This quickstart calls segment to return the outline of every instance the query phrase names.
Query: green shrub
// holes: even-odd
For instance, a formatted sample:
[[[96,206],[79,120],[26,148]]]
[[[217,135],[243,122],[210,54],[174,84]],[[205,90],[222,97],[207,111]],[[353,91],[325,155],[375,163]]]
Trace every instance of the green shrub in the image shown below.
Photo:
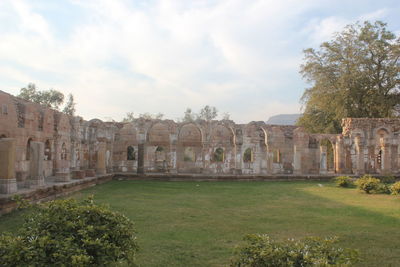
[[[398,182],[397,182],[391,185],[390,187],[390,191],[392,195],[400,195],[400,181]]]
[[[368,194],[373,193],[377,193],[381,187],[381,183],[380,180],[369,175],[364,175],[364,176],[356,180],[355,184],[360,190],[364,191]]]
[[[245,244],[237,248],[235,255],[231,262],[231,267],[256,267],[305,266],[350,266],[359,261],[358,251],[354,250],[341,248],[335,245],[338,241],[337,238],[326,238],[324,239],[313,237],[306,238],[302,240],[296,240],[292,239],[282,242],[274,241],[267,235],[247,235],[245,238]]]
[[[111,211],[105,207],[95,205],[91,199],[83,202],[69,199],[67,200],[57,200],[37,207],[34,213],[28,218],[17,236],[13,236],[5,234],[0,236],[0,262],[7,266],[103,266],[112,264],[119,261],[126,261],[133,265],[134,255],[138,248],[133,223],[124,215]]]
[[[377,188],[374,192],[376,193],[383,194],[390,194],[390,185],[385,183],[379,183],[379,184]]]
[[[380,178],[381,182],[386,184],[390,184],[395,182],[395,177],[391,175],[387,175],[389,176],[384,176]]]
[[[338,176],[333,179],[336,185],[340,187],[351,187],[353,184],[352,179],[348,176]]]

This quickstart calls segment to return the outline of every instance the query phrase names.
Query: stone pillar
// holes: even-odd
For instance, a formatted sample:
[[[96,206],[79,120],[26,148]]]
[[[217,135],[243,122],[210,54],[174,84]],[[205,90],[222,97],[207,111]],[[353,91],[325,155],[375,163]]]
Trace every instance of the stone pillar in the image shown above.
[[[293,159],[294,165],[293,163],[294,167],[293,174],[300,175],[298,174],[302,174],[301,163],[301,157],[302,155],[300,147],[296,146],[294,146],[294,161]]]
[[[235,158],[236,166],[235,170],[235,174],[242,174],[243,165],[242,162],[242,145],[238,144],[237,147]]]
[[[356,167],[357,169],[357,174],[360,175],[365,173],[364,154],[364,148],[361,140],[360,137],[356,137],[355,140],[356,151],[357,159]]]
[[[15,163],[16,147],[16,143],[15,139],[9,138],[2,138],[0,141],[0,193],[5,194],[11,194],[17,192],[17,184],[15,176]]]
[[[382,173],[386,173],[390,172],[391,168],[391,155],[390,146],[387,144],[385,144],[382,148],[382,156],[381,161],[382,159]]]
[[[336,173],[346,173],[345,155],[343,138],[338,136],[335,148],[336,150],[336,154],[335,169]]]
[[[326,174],[327,172],[327,147],[325,146],[320,146],[320,165],[319,172],[322,174]]]
[[[96,174],[101,175],[105,175],[106,173],[106,143],[104,142],[100,142],[98,145],[97,155],[96,170]]]
[[[43,186],[44,184],[44,167],[43,169],[44,161],[44,143],[40,142],[33,142],[33,140],[30,144],[30,178],[28,182],[29,186],[37,187],[38,186]]]

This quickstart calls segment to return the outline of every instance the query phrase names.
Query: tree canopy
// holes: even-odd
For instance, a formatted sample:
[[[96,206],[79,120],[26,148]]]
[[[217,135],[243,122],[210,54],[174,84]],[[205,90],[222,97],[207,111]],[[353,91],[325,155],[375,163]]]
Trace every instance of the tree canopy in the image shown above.
[[[64,94],[61,92],[53,89],[47,90],[43,90],[41,91],[37,89],[35,83],[29,83],[27,87],[21,88],[20,92],[18,96],[19,97],[25,100],[37,103],[48,108],[52,108],[58,110],[59,110],[60,106],[64,103]],[[63,112],[69,115],[74,115],[76,110],[75,105],[73,94],[69,94],[68,101],[65,106]]]
[[[400,38],[386,28],[386,24],[380,21],[373,23],[367,21],[362,24],[358,23],[346,26],[342,32],[335,34],[333,40],[321,44],[318,50],[310,48],[304,50],[304,62],[301,66],[301,74],[312,86],[304,91],[302,98],[304,112],[297,123],[312,132],[331,133],[337,133],[341,131],[341,119],[347,117],[397,117],[400,106]]]
[[[197,113],[192,110],[191,108],[187,108],[184,113],[184,117],[180,119],[183,122],[191,122],[199,120],[211,121],[217,118],[218,116],[218,111],[216,107],[212,106],[206,105]],[[228,120],[230,119],[230,115],[229,113],[226,113],[222,114],[222,119],[224,120]]]

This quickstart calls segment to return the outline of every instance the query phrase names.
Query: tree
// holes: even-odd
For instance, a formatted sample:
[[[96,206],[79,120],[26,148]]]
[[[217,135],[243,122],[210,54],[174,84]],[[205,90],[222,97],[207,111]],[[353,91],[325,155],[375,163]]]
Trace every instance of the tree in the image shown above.
[[[187,108],[185,112],[184,113],[184,117],[182,118],[182,122],[192,122],[196,120],[197,116],[198,115],[194,113],[191,108]]]
[[[76,108],[75,107],[76,103],[74,102],[74,98],[72,94],[69,94],[68,97],[68,101],[65,107],[64,106],[63,112],[68,115],[73,116],[75,115]]]
[[[37,103],[49,108],[53,108],[58,110],[60,105],[64,102],[64,96],[61,92],[52,89],[43,91],[38,91],[35,84],[31,83],[29,83],[27,87],[28,88],[23,88],[20,90],[20,94],[17,96],[25,100]]]
[[[122,120],[123,123],[132,122],[133,122],[135,118],[134,116],[134,112],[127,112],[126,115]]]
[[[230,120],[230,113],[226,112],[222,114],[222,120]]]
[[[304,113],[300,118],[298,124],[303,126],[311,132],[337,133],[341,131],[341,119],[347,117],[392,117],[397,115],[400,101],[400,66],[399,62],[400,52],[400,38],[386,29],[386,24],[378,21],[373,24],[367,21],[362,24],[358,23],[346,26],[342,32],[336,33],[332,41],[322,43],[317,51],[311,48],[304,50],[305,62],[301,66],[301,74],[312,86],[305,90],[301,100],[303,104]]]
[[[140,114],[139,117],[140,118],[148,120],[152,120],[159,119],[159,120],[163,119],[164,115],[164,114],[161,113],[153,114],[146,112],[147,113]]]
[[[54,109],[59,110],[60,106],[64,103],[64,94],[61,92],[53,89],[47,90],[39,91],[34,83],[29,83],[26,88],[21,88],[20,92],[18,96],[19,97],[25,100],[40,104],[45,107]],[[75,109],[76,103],[74,102],[74,98],[72,94],[69,94],[67,103],[63,110],[63,112],[67,114],[72,116],[75,114],[76,108]]]
[[[198,119],[207,120],[205,121],[210,121],[214,119],[218,116],[218,112],[216,108],[208,105],[207,105],[201,109],[199,114]]]

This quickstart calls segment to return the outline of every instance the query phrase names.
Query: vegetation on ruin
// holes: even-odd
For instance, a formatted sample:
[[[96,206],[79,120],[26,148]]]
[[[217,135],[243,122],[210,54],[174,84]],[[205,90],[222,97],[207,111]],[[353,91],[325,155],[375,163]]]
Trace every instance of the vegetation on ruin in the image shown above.
[[[79,202],[72,199],[52,201],[46,204],[32,206],[30,211],[23,214],[25,222],[15,235],[5,233],[0,236],[0,261],[3,266],[107,266],[123,261],[134,265],[134,256],[138,248],[134,226],[128,218],[121,214],[110,210],[106,207],[95,205],[90,197],[86,201]]]
[[[353,183],[352,178],[351,178],[348,176],[338,176],[333,179],[336,185],[340,187],[349,187],[353,186]]]
[[[379,21],[372,23],[367,21],[362,24],[358,23],[348,26],[341,32],[336,34],[331,41],[322,43],[318,49],[309,48],[304,50],[304,62],[301,66],[301,74],[311,84],[310,88],[306,89],[302,97],[304,112],[297,123],[311,132],[328,133],[339,133],[341,129],[341,119],[348,117],[356,118],[361,117],[377,118],[398,116],[400,107],[400,38],[386,28],[386,24]]]
[[[380,179],[373,177],[369,175],[365,175],[362,177],[358,178],[355,182],[355,184],[359,190],[363,191],[368,194],[375,193],[379,193],[382,188],[382,184],[383,185],[380,180]]]
[[[398,182],[397,182],[391,185],[390,187],[390,191],[392,195],[400,195],[400,181]]]
[[[353,249],[344,249],[336,245],[338,242],[338,237],[328,238],[309,237],[299,240],[293,239],[289,239],[282,241],[273,240],[270,236],[259,234],[245,235],[245,243],[238,247],[235,252],[235,256],[230,266],[235,267],[284,267],[288,266],[293,267],[320,266],[328,267],[329,266],[352,266],[359,261],[359,255],[357,250]]]
[[[247,234],[267,234],[275,240],[280,241],[290,238],[301,239],[308,236],[328,237],[337,235],[340,239],[337,245],[344,248],[358,249],[363,260],[357,266],[396,266],[400,260],[400,242],[398,233],[400,221],[400,196],[381,194],[362,194],[355,188],[338,188],[334,183],[318,182],[174,182],[148,181],[113,181],[75,193],[74,198],[84,199],[93,193],[96,203],[109,204],[111,209],[122,213],[134,222],[140,249],[137,254],[137,263],[141,266],[225,266],[230,264],[235,246],[242,244],[242,238]],[[0,217],[0,231],[15,231],[21,226],[22,220],[20,215],[28,211],[20,211]]]
[[[52,108],[58,110],[63,103],[65,98],[63,93],[57,90],[52,89],[48,90],[43,90],[41,91],[37,89],[35,84],[29,83],[27,87],[21,88],[19,95],[17,97],[21,98],[25,100],[37,103],[47,108]],[[72,116],[75,114],[76,108],[75,109],[76,103],[74,102],[74,98],[72,94],[68,94],[68,100],[64,108],[63,107],[63,112],[67,114]]]
[[[134,112],[127,112],[124,118],[123,118],[121,122],[125,123],[132,122],[136,119],[154,120],[160,120],[164,118],[164,114],[163,113],[159,113],[153,114],[147,112],[142,114],[139,114],[137,118],[135,117]],[[111,121],[115,121],[113,120],[111,119]]]

